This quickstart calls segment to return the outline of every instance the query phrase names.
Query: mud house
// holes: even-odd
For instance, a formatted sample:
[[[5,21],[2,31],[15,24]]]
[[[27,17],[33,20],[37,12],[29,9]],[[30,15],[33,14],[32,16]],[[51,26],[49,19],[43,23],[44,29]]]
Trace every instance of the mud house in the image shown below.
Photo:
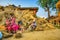
[[[20,19],[21,20],[25,22],[29,21],[31,19],[35,19],[37,11],[38,11],[38,7],[21,7],[13,5],[9,5],[7,6],[3,7],[5,6],[0,6],[0,16],[1,14],[0,19],[0,23],[1,25],[5,23],[5,19],[6,19],[5,17],[6,13],[8,18],[12,12],[16,17],[16,21],[17,23]]]

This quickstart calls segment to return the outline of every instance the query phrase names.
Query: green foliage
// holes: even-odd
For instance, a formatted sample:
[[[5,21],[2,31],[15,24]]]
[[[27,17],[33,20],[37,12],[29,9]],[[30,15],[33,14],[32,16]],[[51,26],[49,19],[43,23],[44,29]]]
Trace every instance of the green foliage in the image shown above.
[[[42,8],[46,9],[44,10],[48,12],[48,18],[50,18],[50,9],[53,9],[51,10],[56,9],[56,4],[58,0],[38,0],[37,3],[38,1],[38,6],[39,4]]]
[[[55,25],[56,28],[60,29],[60,25]]]
[[[52,9],[56,9],[56,3],[59,1],[57,0],[53,0],[52,3]]]
[[[47,9],[47,7],[50,8],[55,9],[56,8],[56,4],[58,0],[38,0],[37,3],[38,1],[38,6],[39,4],[42,8]]]

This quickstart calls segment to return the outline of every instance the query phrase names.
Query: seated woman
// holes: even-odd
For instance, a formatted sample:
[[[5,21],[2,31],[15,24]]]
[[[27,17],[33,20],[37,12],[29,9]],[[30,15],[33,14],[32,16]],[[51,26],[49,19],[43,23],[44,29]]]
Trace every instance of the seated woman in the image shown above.
[[[15,22],[16,19],[14,15],[11,15],[11,25],[13,33],[16,33],[19,27]]]
[[[9,33],[11,33],[11,30],[10,21],[8,17],[6,19],[6,28]]]

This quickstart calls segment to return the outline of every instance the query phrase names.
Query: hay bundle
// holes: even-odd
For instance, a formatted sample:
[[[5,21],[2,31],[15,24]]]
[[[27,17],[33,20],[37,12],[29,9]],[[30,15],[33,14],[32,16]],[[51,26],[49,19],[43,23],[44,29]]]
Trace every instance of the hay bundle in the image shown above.
[[[13,36],[13,34],[9,33],[3,32],[3,38],[8,38]]]
[[[38,27],[34,30],[39,31],[43,31],[44,29],[40,27]]]
[[[49,23],[47,23],[47,24],[50,29],[54,29],[55,28],[53,24]]]
[[[13,37],[16,38],[21,38],[22,36],[22,32],[20,31],[16,31],[18,32],[14,34]]]
[[[16,38],[21,38],[22,36],[22,34],[21,33],[17,33],[13,36]]]
[[[44,29],[44,30],[53,29],[54,29],[54,25],[53,25],[50,23],[46,23],[42,25]]]

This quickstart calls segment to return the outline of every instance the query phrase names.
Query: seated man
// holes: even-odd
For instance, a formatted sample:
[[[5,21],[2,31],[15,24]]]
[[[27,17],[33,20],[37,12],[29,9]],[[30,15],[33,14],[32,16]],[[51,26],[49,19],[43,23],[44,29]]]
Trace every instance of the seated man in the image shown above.
[[[31,26],[34,31],[36,27],[37,26],[35,21],[33,22],[32,22]]]

